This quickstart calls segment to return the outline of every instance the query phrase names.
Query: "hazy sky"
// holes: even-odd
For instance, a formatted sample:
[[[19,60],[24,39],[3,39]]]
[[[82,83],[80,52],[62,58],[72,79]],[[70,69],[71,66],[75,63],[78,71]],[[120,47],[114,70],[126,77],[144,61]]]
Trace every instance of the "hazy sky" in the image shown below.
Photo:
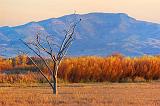
[[[122,13],[126,13],[135,18],[143,20],[155,22],[160,23],[160,0],[0,0],[0,26],[4,26],[7,25],[11,26],[23,24],[32,21],[45,20],[43,19],[51,18],[74,13],[74,9],[75,10],[79,13],[100,12],[107,12]]]

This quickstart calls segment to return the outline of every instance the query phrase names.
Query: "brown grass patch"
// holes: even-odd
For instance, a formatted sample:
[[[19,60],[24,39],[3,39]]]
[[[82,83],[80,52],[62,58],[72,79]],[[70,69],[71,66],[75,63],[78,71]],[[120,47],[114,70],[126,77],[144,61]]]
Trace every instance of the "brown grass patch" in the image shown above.
[[[160,86],[160,82],[154,82],[150,83],[101,83],[83,84],[85,83],[69,84],[59,84],[58,91],[59,89],[59,94],[58,96],[54,96],[49,86],[45,84],[41,84],[39,85],[35,84],[25,85],[19,85],[15,84],[15,85],[6,84],[0,85],[0,105],[7,106],[23,106],[27,105],[40,106],[65,106],[63,105],[72,106],[105,106],[103,105],[110,106],[126,106],[130,105],[135,106],[159,106],[160,104],[160,91],[159,93]]]

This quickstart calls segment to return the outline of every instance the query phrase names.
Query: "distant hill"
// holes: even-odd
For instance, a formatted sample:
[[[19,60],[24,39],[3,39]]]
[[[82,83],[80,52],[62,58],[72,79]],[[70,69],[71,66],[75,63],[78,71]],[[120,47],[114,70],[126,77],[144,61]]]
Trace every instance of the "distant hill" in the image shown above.
[[[84,55],[108,55],[112,53],[118,52],[123,54],[127,56],[139,56],[145,54],[155,55],[160,53],[160,24],[142,21],[137,20],[131,17],[126,14],[120,13],[90,13],[88,14],[79,15],[77,13],[76,15],[77,18],[81,18],[82,20],[78,26],[76,30],[76,39],[71,47],[69,51],[69,55],[75,56]],[[5,48],[5,54],[9,55],[10,56],[16,55],[16,50],[20,49],[24,49],[26,47],[18,40],[21,39],[28,40],[32,40],[36,33],[40,31],[43,34],[53,34],[58,39],[62,39],[64,35],[63,31],[66,27],[67,24],[75,18],[75,15],[72,14],[57,18],[53,18],[37,22],[31,22],[23,25],[12,27],[4,26],[6,27],[0,27],[0,47]]]

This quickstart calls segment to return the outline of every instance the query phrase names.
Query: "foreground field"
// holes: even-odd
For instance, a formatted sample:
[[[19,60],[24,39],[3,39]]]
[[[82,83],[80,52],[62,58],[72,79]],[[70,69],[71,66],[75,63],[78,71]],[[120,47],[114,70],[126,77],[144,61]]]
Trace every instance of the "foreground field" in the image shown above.
[[[58,91],[59,89],[59,94],[57,97],[52,95],[52,92],[49,86],[45,84],[37,85],[38,84],[26,85],[21,85],[17,84],[13,85],[5,84],[0,84],[0,105],[5,106],[23,106],[27,105],[40,106],[65,106],[63,105],[72,106],[85,106],[83,105],[90,106],[126,106],[130,105],[135,106],[160,106],[160,82],[154,82],[150,83],[101,83],[85,84],[81,83],[73,84],[59,84]]]

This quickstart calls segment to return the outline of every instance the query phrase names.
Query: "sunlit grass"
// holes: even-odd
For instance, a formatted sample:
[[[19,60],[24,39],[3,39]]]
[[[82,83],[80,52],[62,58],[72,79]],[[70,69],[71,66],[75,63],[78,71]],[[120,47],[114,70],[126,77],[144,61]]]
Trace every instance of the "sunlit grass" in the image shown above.
[[[76,105],[82,106],[86,105],[87,106],[99,106],[103,105],[116,106],[125,106],[129,105],[138,106],[146,106],[146,104],[149,106],[153,105],[154,106],[159,106],[160,104],[160,91],[159,93],[160,83],[158,82],[154,82],[150,83],[85,83],[69,84],[71,83],[65,84],[63,83],[59,84],[58,88],[59,92],[58,96],[53,95],[51,90],[48,84],[36,84],[24,85],[18,84],[8,85],[2,84],[0,88],[0,105],[15,106],[23,105],[44,106],[61,106],[65,105],[70,106],[78,106]]]

